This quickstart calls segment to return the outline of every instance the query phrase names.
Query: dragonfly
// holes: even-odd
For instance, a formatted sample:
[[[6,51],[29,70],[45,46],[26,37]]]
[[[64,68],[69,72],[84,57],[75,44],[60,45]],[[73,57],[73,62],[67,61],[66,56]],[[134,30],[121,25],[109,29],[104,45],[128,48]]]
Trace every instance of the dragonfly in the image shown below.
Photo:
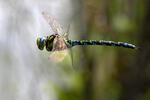
[[[42,12],[42,14],[44,18],[48,23],[52,29],[54,33],[55,34],[53,34],[49,36],[45,36],[37,38],[37,43],[38,49],[43,50],[45,47],[48,52],[52,52],[51,53],[50,57],[53,62],[58,62],[63,60],[67,53],[66,52],[67,49],[71,49],[72,47],[80,45],[84,46],[88,45],[92,45],[97,46],[95,45],[107,46],[120,47],[133,49],[137,49],[137,47],[135,45],[127,43],[122,42],[118,42],[102,40],[70,40],[68,37],[69,33],[69,29],[65,32],[62,27],[59,23],[52,15],[47,12]]]

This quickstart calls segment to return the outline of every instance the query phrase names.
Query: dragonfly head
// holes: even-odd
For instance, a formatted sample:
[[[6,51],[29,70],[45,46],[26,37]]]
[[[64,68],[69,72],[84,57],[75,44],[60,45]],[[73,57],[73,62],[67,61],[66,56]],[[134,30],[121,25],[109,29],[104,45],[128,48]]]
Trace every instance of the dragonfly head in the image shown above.
[[[38,38],[37,41],[37,45],[40,50],[43,50],[46,44],[46,38],[44,37],[40,38]]]

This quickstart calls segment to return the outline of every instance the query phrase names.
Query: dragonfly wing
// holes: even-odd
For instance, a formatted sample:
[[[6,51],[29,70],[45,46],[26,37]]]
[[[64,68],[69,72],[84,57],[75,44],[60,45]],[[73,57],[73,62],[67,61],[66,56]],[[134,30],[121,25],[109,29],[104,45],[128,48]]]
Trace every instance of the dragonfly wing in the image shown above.
[[[55,37],[54,42],[53,40],[53,45],[52,54],[50,56],[50,61],[56,63],[61,62],[68,53],[68,47],[64,39],[64,37],[58,36],[60,37]]]
[[[51,62],[56,63],[58,63],[62,61],[68,53],[67,50],[61,50],[63,51],[58,51],[52,52],[49,58]]]
[[[55,37],[54,41],[53,42],[53,47],[52,51],[59,51],[64,50],[68,48],[66,42],[65,42],[63,37]]]
[[[70,54],[72,64],[73,70],[74,68],[73,56],[72,48],[70,48],[70,52],[71,56]]]
[[[55,33],[56,34],[62,35],[64,33],[62,27],[61,26],[56,20],[53,16],[46,12],[44,12],[42,13],[44,17],[48,23],[51,27],[52,29]]]
[[[70,23],[67,28],[67,30],[64,34],[64,38],[65,37],[68,39],[70,32],[69,33],[70,27]]]

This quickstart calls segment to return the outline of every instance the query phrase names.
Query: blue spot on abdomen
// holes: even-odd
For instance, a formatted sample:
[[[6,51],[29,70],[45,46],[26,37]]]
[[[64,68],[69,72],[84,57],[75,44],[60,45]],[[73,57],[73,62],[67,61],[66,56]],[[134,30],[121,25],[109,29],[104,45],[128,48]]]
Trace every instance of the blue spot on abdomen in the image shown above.
[[[84,41],[84,45],[87,45],[86,41],[85,43]]]
[[[75,42],[73,42],[73,46],[77,45],[77,43]]]
[[[92,45],[96,45],[96,43],[94,42],[92,42]]]
[[[126,43],[124,43],[124,46],[128,46],[128,44]]]

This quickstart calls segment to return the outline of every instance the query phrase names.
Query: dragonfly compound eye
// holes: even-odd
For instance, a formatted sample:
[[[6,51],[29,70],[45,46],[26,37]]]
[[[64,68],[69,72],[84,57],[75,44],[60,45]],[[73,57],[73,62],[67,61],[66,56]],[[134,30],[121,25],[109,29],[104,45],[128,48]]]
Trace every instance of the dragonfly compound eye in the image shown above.
[[[37,41],[37,45],[40,50],[43,50],[45,45],[45,38],[38,38]]]

